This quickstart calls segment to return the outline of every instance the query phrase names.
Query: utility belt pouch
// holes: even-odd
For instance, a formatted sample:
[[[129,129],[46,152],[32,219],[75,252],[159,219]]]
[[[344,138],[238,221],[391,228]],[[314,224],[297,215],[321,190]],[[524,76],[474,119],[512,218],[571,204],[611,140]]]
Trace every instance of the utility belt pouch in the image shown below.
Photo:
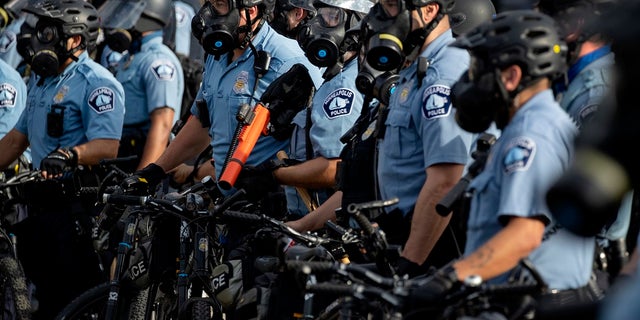
[[[62,136],[64,131],[64,111],[66,107],[59,105],[52,105],[50,110],[47,116],[47,134],[51,137],[58,138]]]
[[[199,118],[203,128],[209,127],[211,126],[208,107],[206,101],[202,99],[200,99],[195,101],[197,110],[198,110]]]

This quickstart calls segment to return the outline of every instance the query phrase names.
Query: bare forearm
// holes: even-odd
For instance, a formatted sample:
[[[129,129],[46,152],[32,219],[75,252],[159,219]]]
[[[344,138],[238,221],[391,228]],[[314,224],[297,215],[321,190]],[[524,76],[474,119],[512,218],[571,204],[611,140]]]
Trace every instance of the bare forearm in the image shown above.
[[[460,280],[464,279],[470,275],[478,275],[485,279],[490,279],[510,270],[516,266],[520,260],[526,257],[539,246],[544,232],[544,224],[539,220],[527,218],[513,218],[503,229],[483,245],[463,259],[456,262],[454,266]]]
[[[159,158],[154,162],[166,171],[168,171],[174,168],[180,164],[194,157],[207,147],[210,142],[207,128],[202,128],[201,122],[195,117],[191,117],[175,138],[169,145]]]
[[[335,210],[341,206],[342,198],[342,191],[337,191],[315,210],[309,213],[303,217],[295,221],[288,222],[288,224],[296,230],[300,232],[312,231],[321,229],[328,220],[335,221],[336,217]]]
[[[78,164],[87,165],[94,165],[98,164],[100,160],[118,157],[117,156],[119,145],[119,140],[111,139],[95,139],[86,143],[73,147],[77,154],[78,158]]]
[[[411,229],[409,237],[402,252],[402,256],[416,263],[421,264],[426,260],[449,223],[451,216],[443,217],[438,214],[435,209],[436,205],[451,189],[459,180],[463,172],[464,166],[459,164],[437,164],[426,169],[427,179],[420,192],[415,206],[411,223]]]
[[[274,175],[279,182],[285,185],[307,188],[330,188],[335,186],[335,182],[336,166],[339,159],[327,159],[323,157],[318,157],[293,166],[280,168],[274,171]]]
[[[172,109],[168,108],[161,108],[155,110],[151,115],[151,124],[148,133],[143,153],[138,166],[138,170],[153,162],[163,153],[167,146],[169,139],[172,123],[174,113]]]
[[[5,169],[14,161],[26,150],[29,145],[27,136],[14,129],[11,129],[0,141],[0,150],[3,150],[0,153],[0,169]]]

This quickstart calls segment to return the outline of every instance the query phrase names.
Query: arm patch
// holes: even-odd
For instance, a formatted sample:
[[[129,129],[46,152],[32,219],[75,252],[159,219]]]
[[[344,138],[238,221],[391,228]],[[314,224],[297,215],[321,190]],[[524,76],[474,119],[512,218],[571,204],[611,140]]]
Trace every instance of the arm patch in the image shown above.
[[[114,93],[111,88],[105,87],[99,87],[91,92],[89,96],[88,104],[93,110],[99,114],[106,112],[110,112],[114,110],[114,97],[115,97]]]
[[[424,91],[422,108],[423,117],[429,120],[449,116],[451,109],[451,103],[450,94],[451,90],[449,87],[441,85],[434,85],[429,87]]]

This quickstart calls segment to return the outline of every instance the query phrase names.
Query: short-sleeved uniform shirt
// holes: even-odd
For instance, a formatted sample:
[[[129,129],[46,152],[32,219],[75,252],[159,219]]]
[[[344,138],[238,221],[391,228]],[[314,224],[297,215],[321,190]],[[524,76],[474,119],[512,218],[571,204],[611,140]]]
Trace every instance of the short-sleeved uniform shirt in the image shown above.
[[[313,152],[313,157],[323,157],[329,159],[338,158],[344,146],[340,139],[354,124],[360,115],[364,98],[355,85],[355,79],[358,73],[357,59],[353,59],[346,64],[340,72],[328,81],[323,83],[313,97],[311,112],[311,126],[309,130],[309,138]],[[306,141],[307,123],[307,110],[302,110],[294,119],[295,127],[291,142],[291,151],[290,158],[302,161],[307,160],[307,145]],[[286,186],[285,189],[289,213],[296,215],[305,215],[308,210],[293,187]],[[322,203],[327,197],[326,193],[319,196]]]
[[[467,51],[447,46],[454,40],[450,29],[434,40],[420,56],[428,60],[429,66],[425,77],[419,82],[416,62],[399,73],[400,78],[397,86],[390,99],[388,116],[385,123],[386,131],[384,138],[379,145],[378,169],[379,185],[382,199],[400,198],[397,207],[405,215],[412,211],[419,193],[427,178],[425,169],[437,163],[456,163],[466,165],[471,159],[469,152],[473,139],[473,135],[461,129],[455,121],[455,110],[450,98],[451,88],[463,72],[468,68],[469,58]]]
[[[150,122],[150,113],[157,109],[165,106],[174,110],[174,124],[180,116],[184,82],[182,67],[177,57],[167,46],[162,43],[162,32],[158,31],[143,37],[140,51],[132,54],[127,53],[119,61],[115,71],[116,78],[122,85],[125,91],[126,107],[124,136],[128,135],[128,130],[136,130],[140,128],[145,132],[148,130]]]
[[[529,257],[536,269],[551,289],[562,289],[578,288],[587,284],[592,269],[595,239],[591,237],[579,237],[556,223],[546,204],[546,193],[552,185],[569,166],[572,159],[574,140],[579,131],[571,118],[562,110],[554,99],[552,90],[545,90],[534,96],[521,107],[503,130],[501,136],[492,147],[484,170],[471,183],[469,188],[473,193],[468,222],[467,241],[464,253],[470,254],[485,243],[503,228],[510,216],[541,219],[546,225],[541,245],[532,252]],[[506,281],[506,274],[490,280],[495,283]]]
[[[73,147],[95,139],[112,139],[119,140],[121,136],[124,116],[124,91],[121,85],[107,69],[95,62],[84,52],[79,57],[77,62],[73,62],[59,75],[42,79],[34,74],[28,84],[27,106],[16,125],[16,129],[28,137],[32,154],[33,164],[36,169],[43,158],[59,147]],[[58,137],[50,136],[47,131],[47,115],[52,109],[53,105],[64,107],[62,135]]]
[[[27,90],[26,85],[19,73],[11,66],[2,60],[0,60],[0,137],[2,137],[8,133],[15,125],[26,106]]]

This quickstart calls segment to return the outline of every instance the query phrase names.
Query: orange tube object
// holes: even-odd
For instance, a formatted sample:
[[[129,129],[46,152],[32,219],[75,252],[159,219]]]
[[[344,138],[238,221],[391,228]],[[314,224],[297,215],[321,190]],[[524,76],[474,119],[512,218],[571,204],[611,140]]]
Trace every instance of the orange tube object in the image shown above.
[[[247,159],[261,134],[266,134],[267,126],[270,119],[270,111],[260,102],[256,104],[253,111],[254,116],[250,124],[243,128],[238,139],[238,143],[237,147],[221,175],[219,180],[219,184],[222,189],[229,190],[235,184],[236,180],[242,169]]]

